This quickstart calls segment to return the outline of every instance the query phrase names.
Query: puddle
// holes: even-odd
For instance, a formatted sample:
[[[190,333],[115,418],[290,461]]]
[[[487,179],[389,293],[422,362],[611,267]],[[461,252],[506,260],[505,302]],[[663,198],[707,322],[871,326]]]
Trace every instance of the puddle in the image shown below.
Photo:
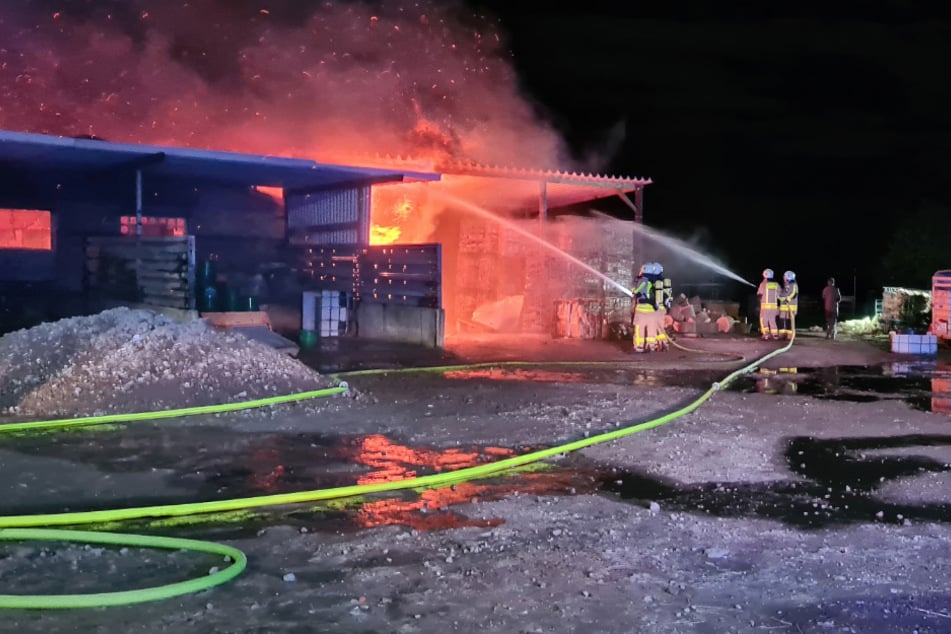
[[[712,372],[708,370],[666,370],[634,369],[619,367],[599,367],[593,364],[588,366],[580,364],[569,369],[557,369],[553,367],[495,368],[479,368],[448,371],[442,375],[449,380],[473,380],[522,382],[629,385],[639,387],[661,387],[665,386],[705,388],[721,378],[725,372]]]
[[[570,456],[557,466],[435,490],[404,491],[281,509],[265,509],[214,518],[186,518],[164,521],[160,526],[172,528],[194,524],[202,530],[251,534],[262,527],[285,524],[313,531],[346,531],[388,525],[402,525],[425,531],[465,526],[491,527],[503,522],[501,518],[469,518],[457,508],[468,503],[503,499],[516,495],[570,495],[600,492],[647,505],[654,500],[669,511],[775,519],[806,528],[842,522],[951,521],[951,506],[944,504],[893,504],[879,500],[876,491],[887,483],[928,472],[948,471],[946,464],[915,453],[914,448],[951,446],[951,436],[907,436],[886,438],[823,440],[802,437],[790,440],[785,454],[790,478],[770,483],[703,483],[677,486],[635,471],[621,473],[584,462],[580,456]],[[224,499],[384,482],[465,468],[528,452],[535,448],[469,447],[436,448],[407,445],[384,435],[259,434],[241,433],[222,427],[140,426],[109,435],[89,430],[56,436],[55,443],[37,437],[7,438],[2,447],[26,454],[91,465],[109,477],[113,474],[156,472],[155,478],[181,492],[160,496],[116,497],[74,501],[73,508],[97,509]],[[897,399],[929,412],[951,413],[951,366],[925,361],[868,367],[786,368],[743,376],[726,388],[732,391],[798,395],[811,398],[865,402]],[[567,370],[514,368],[475,370],[455,378],[481,380],[601,382],[640,386],[681,386],[702,389],[720,377],[720,372],[573,367]],[[57,512],[62,508],[6,508],[5,514]]]
[[[633,470],[624,472],[590,463],[581,454],[571,454],[557,465],[535,465],[517,474],[459,484],[437,490],[408,490],[280,508],[259,509],[216,516],[177,518],[122,524],[125,530],[157,529],[196,530],[222,538],[249,536],[267,526],[286,525],[312,532],[345,532],[397,524],[419,530],[437,530],[467,526],[490,527],[502,524],[503,518],[470,518],[457,507],[522,495],[541,496],[607,493],[646,507],[656,501],[664,511],[779,520],[794,526],[812,528],[847,522],[951,521],[950,504],[901,504],[880,500],[878,490],[903,478],[951,470],[948,464],[927,456],[927,448],[951,448],[951,436],[911,436],[837,439],[793,438],[788,441],[784,454],[790,478],[766,483],[722,482],[675,484]],[[390,481],[469,467],[527,452],[535,448],[459,447],[444,449],[406,445],[384,435],[335,436],[307,434],[238,434],[223,428],[151,428],[132,429],[121,435],[69,435],[51,444],[22,439],[5,445],[26,453],[94,465],[104,473],[137,473],[160,470],[156,476],[183,492],[166,500],[121,498],[73,501],[73,509],[109,508],[233,498]],[[56,512],[64,509],[9,508],[4,513]]]
[[[881,366],[845,366],[814,368],[780,368],[773,370],[762,368],[755,372],[738,378],[727,386],[727,391],[771,394],[798,395],[820,399],[860,403],[900,400],[919,410],[951,415],[951,366],[928,360],[916,362],[892,363]],[[619,385],[638,387],[689,387],[703,390],[726,375],[724,371],[615,368],[579,365],[566,370],[554,367],[494,368],[477,368],[445,372],[444,377],[451,380]]]
[[[32,438],[10,439],[3,447],[31,454],[90,465],[107,474],[158,471],[166,486],[182,489],[182,494],[162,497],[79,500],[72,507],[87,510],[237,498],[394,481],[472,467],[529,452],[538,448],[458,447],[443,449],[405,445],[383,435],[336,436],[307,434],[236,434],[230,430],[212,427],[184,428],[137,427],[114,435],[71,434],[51,443]],[[198,518],[185,518],[125,524],[127,528],[138,526],[171,528],[195,525],[234,536],[246,536],[265,526],[281,523],[317,531],[343,531],[397,524],[423,530],[470,526],[490,527],[502,523],[502,519],[471,519],[453,511],[451,507],[474,502],[497,500],[519,494],[552,495],[594,491],[595,481],[570,470],[557,470],[535,465],[515,475],[458,484],[438,490],[403,491],[303,505],[281,510],[263,509]],[[61,512],[63,508],[7,508],[4,514]]]
[[[951,465],[926,455],[929,448],[951,448],[951,435],[905,435],[907,436],[828,439],[799,437],[788,440],[784,454],[789,472],[798,477],[782,481],[763,483],[730,483],[714,482],[675,486],[636,472],[624,473],[616,471],[601,475],[601,489],[624,499],[637,501],[645,506],[656,501],[665,512],[703,513],[719,517],[742,517],[779,520],[794,526],[816,528],[837,524],[865,522],[897,523],[931,521],[951,522],[951,503],[941,501],[918,503],[896,503],[881,499],[877,492],[903,478],[918,477],[930,473],[951,471]]]
[[[755,392],[770,394],[801,395],[819,399],[858,402],[875,402],[885,400],[900,400],[919,410],[951,415],[951,366],[932,361],[907,363],[893,363],[880,366],[842,366],[822,368],[781,368],[774,370],[761,369],[754,373],[739,378],[728,386],[728,391]]]

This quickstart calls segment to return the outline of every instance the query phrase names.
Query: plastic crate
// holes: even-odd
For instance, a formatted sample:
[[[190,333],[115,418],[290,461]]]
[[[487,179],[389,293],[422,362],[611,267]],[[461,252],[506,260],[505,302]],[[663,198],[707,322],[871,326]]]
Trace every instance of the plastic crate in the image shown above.
[[[919,335],[896,335],[891,336],[891,352],[899,354],[926,355],[937,355],[937,337],[931,334]]]

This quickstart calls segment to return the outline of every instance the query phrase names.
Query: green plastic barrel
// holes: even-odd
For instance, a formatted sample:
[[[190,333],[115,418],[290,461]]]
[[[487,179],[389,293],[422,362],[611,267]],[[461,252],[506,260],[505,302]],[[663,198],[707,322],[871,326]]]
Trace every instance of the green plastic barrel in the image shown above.
[[[317,343],[317,332],[313,330],[301,330],[299,339],[300,347],[303,349],[309,349],[315,347]]]

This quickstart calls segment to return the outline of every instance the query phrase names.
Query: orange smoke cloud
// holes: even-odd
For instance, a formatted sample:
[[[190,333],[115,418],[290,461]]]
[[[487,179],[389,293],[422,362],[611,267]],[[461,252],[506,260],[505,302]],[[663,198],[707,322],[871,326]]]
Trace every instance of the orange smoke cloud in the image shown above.
[[[432,152],[492,163],[529,163],[545,167],[565,162],[564,142],[550,126],[538,120],[531,105],[521,95],[498,22],[487,16],[474,16],[460,5],[422,1],[392,2],[372,8],[359,3],[308,2],[276,3],[265,13],[222,0],[156,4],[133,0],[109,7],[67,6],[57,12],[9,8],[0,24],[0,88],[5,98],[0,114],[0,128],[67,135],[94,134],[107,140],[168,144],[336,160],[351,155],[382,153],[425,156]]]

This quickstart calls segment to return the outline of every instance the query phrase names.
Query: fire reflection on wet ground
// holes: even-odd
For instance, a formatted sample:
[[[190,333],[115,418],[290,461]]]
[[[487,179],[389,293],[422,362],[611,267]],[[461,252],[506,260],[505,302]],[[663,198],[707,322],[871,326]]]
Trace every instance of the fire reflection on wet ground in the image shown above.
[[[448,379],[463,380],[479,379],[492,380],[537,382],[572,383],[583,383],[591,381],[585,374],[541,369],[480,368],[476,369],[455,370],[447,372],[443,375]]]
[[[884,400],[900,400],[919,410],[951,415],[951,365],[928,361],[892,363],[881,366],[840,366],[813,368],[782,367],[775,369],[760,368],[756,372],[740,377],[726,387],[728,391],[751,392],[774,395],[796,395],[824,400],[859,402],[874,402]],[[456,381],[467,380],[580,384],[607,384],[643,387],[662,387],[666,386],[707,388],[721,377],[723,373],[706,370],[686,370],[605,368],[592,365],[570,370],[542,368],[479,368],[445,372],[445,378]]]
[[[650,387],[674,386],[681,387],[707,387],[719,378],[718,374],[707,370],[689,371],[630,369],[618,367],[604,368],[594,364],[586,366],[582,363],[576,369],[566,370],[547,368],[517,368],[505,367],[464,369],[445,372],[443,376],[448,379],[457,381],[466,380],[582,384],[605,384]]]
[[[166,490],[180,493],[113,499],[70,500],[70,508],[97,509],[235,498],[393,481],[458,470],[526,453],[535,448],[460,446],[444,448],[411,444],[382,434],[340,435],[288,433],[237,433],[231,429],[207,426],[169,426],[160,424],[128,426],[121,434],[102,434],[89,430],[55,436],[55,442],[38,442],[36,437],[8,438],[4,450],[92,465],[104,475],[164,471]],[[737,495],[721,495],[716,487],[666,488],[644,475],[609,473],[572,455],[555,465],[535,465],[536,469],[437,489],[408,490],[283,509],[260,509],[232,530],[250,530],[280,522],[321,532],[400,524],[424,531],[464,526],[489,527],[502,523],[502,518],[466,516],[474,509],[469,503],[494,501],[521,494],[546,496],[615,491],[634,498],[656,500],[688,509],[698,499],[709,510],[712,498],[724,503],[724,513],[751,512],[738,501],[759,496],[780,506],[785,490],[758,490],[759,485],[734,484]],[[860,402],[895,398],[920,409],[948,414],[951,410],[951,367],[932,361],[864,367],[796,368],[765,370],[738,379],[728,390]],[[704,389],[718,374],[709,370],[685,372],[611,369],[508,369],[451,374],[448,381],[595,381],[648,386],[680,385]],[[58,512],[63,508],[28,508],[26,503],[5,513]],[[945,517],[946,508],[928,510],[927,517]],[[842,477],[853,490],[861,483],[850,481],[851,473],[844,469]],[[845,511],[839,509],[827,519],[842,518]],[[946,438],[927,440],[931,444],[946,444]],[[902,509],[901,513],[910,518],[915,509]],[[616,482],[626,482],[621,492]]]
[[[497,447],[476,448],[465,450],[456,448],[442,449],[415,449],[395,442],[383,435],[375,434],[362,437],[356,441],[352,457],[355,462],[371,467],[371,470],[358,477],[357,483],[363,485],[387,482],[470,467],[497,459],[507,458],[515,455],[514,451]]]
[[[426,489],[418,493],[403,491],[389,494],[383,499],[362,499],[333,513],[343,513],[334,524],[345,523],[356,529],[401,524],[418,530],[434,530],[465,526],[490,527],[503,523],[501,518],[471,519],[450,509],[458,505],[503,499],[514,494],[574,494],[581,488],[594,489],[594,480],[568,470],[551,469],[538,472],[524,472],[476,482],[464,482],[437,489]],[[458,448],[439,449],[407,446],[380,434],[339,439],[333,461],[344,461],[370,469],[362,469],[356,474],[355,482],[362,485],[383,483],[467,468],[514,456],[516,451],[500,447]],[[295,467],[286,467],[280,449],[273,448],[254,451],[250,472],[246,480],[227,483],[232,490],[245,487],[248,494],[283,492],[291,482],[284,482],[283,475],[294,473]],[[316,507],[309,512],[295,512],[293,517],[314,527],[327,512]],[[226,484],[216,477],[216,484]]]
[[[234,434],[226,429],[209,427],[175,428],[151,427],[130,427],[121,435],[80,433],[58,436],[55,443],[37,445],[36,438],[12,439],[5,448],[92,465],[106,474],[163,470],[167,485],[184,491],[180,496],[111,500],[72,500],[71,508],[114,508],[246,497],[389,482],[478,466],[525,453],[537,448],[411,446],[380,434],[344,436],[300,434]],[[317,531],[349,530],[399,524],[423,531],[465,526],[489,527],[501,524],[502,518],[470,518],[452,508],[471,503],[498,500],[517,494],[565,495],[594,490],[594,479],[570,470],[535,464],[517,472],[436,489],[405,490],[280,509],[262,509],[234,517],[205,518],[205,524],[243,533],[278,522]],[[7,514],[60,512],[63,508],[7,508]],[[182,519],[180,525],[196,524],[195,519]],[[176,526],[176,522],[162,521],[161,526]],[[226,526],[228,522],[240,522],[240,526]]]

